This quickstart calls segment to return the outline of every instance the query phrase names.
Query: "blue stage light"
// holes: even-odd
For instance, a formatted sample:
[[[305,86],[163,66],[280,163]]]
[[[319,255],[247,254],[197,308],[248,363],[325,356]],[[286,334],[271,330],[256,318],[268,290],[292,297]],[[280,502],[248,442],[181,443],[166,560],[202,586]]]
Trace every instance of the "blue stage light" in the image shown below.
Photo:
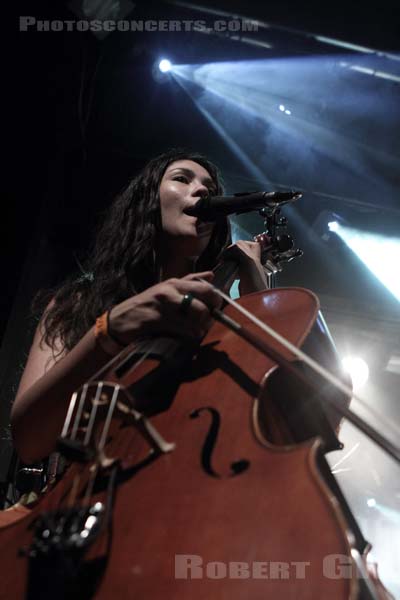
[[[159,63],[159,65],[158,65],[161,72],[165,73],[171,70],[172,66],[171,62],[167,59],[162,59]]]

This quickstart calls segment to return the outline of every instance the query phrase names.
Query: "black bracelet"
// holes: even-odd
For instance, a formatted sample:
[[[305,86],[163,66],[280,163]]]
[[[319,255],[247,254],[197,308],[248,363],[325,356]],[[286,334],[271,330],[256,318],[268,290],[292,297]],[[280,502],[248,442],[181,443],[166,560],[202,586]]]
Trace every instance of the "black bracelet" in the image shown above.
[[[110,338],[117,344],[122,347],[124,347],[127,345],[125,341],[120,340],[116,334],[111,330],[110,317],[110,313],[112,309],[108,309],[106,313],[107,317],[107,333]]]

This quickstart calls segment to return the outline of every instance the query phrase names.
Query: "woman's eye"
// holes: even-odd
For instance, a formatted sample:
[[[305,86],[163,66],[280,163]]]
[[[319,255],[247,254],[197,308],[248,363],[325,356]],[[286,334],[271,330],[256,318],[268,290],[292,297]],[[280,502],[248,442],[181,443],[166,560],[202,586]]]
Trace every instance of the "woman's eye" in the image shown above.
[[[175,175],[174,180],[178,181],[182,181],[186,183],[188,182],[188,181],[187,177],[183,175],[178,175],[180,176],[176,176]]]

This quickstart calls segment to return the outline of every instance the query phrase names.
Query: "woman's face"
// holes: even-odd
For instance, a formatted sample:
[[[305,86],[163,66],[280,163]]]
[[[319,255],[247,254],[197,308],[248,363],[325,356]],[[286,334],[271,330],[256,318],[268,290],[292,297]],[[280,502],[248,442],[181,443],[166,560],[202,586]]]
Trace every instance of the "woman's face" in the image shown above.
[[[186,215],[183,211],[190,206],[194,205],[202,197],[216,192],[216,186],[207,170],[199,164],[193,161],[184,159],[176,161],[170,164],[166,170],[160,184],[160,198],[162,225],[164,236],[169,243],[174,242],[183,243],[183,247],[187,253],[198,256],[204,251],[210,239],[214,224],[200,221],[197,217]]]

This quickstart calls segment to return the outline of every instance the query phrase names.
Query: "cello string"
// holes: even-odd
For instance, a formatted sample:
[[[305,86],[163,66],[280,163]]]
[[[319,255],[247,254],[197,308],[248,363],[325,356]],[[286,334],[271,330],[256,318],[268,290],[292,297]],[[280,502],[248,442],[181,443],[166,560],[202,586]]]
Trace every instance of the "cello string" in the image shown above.
[[[76,413],[74,422],[70,436],[70,439],[75,440],[81,419],[86,397],[89,384],[85,383],[82,389],[81,395]]]
[[[92,407],[90,413],[89,421],[83,442],[85,446],[89,445],[90,438],[94,427],[97,411],[103,387],[103,381],[98,382],[95,397],[92,401]]]
[[[93,493],[94,486],[99,470],[99,464],[97,463],[92,465],[87,485],[82,502],[83,507],[84,506],[88,506],[89,502],[90,499]]]
[[[109,430],[114,412],[117,400],[121,387],[118,383],[114,388],[113,394],[110,403],[100,440],[98,444],[97,450],[101,452],[104,448]]]
[[[97,447],[96,459],[97,458],[104,448],[119,394],[121,386],[116,383],[113,393],[103,428],[102,434]],[[94,410],[97,405],[104,382],[100,380],[97,384],[97,389],[88,427],[86,433],[84,443],[86,444],[89,442],[94,425],[95,417],[97,410]],[[84,494],[83,503],[87,503],[92,494],[95,482],[99,472],[99,462],[92,464],[93,469],[90,474]],[[157,345],[158,340],[156,338],[129,371],[131,375],[149,355],[153,352]],[[78,481],[75,480],[70,491],[68,502],[71,507],[76,503],[79,485],[78,484],[80,476],[78,474]],[[141,346],[135,347],[124,360],[128,359],[136,352],[140,351],[141,347],[146,345],[146,341],[141,341]],[[113,364],[121,355],[125,349],[106,364]],[[83,387],[84,397],[86,397],[88,382]],[[103,367],[99,372],[103,372]],[[73,396],[72,400],[76,401]]]
[[[73,393],[70,400],[65,418],[61,435],[62,439],[66,437],[69,429],[76,404],[79,396],[79,401],[70,438],[75,439],[78,430],[89,385],[92,382],[103,373],[109,371],[114,364],[117,366],[123,353],[123,360],[128,360],[148,344],[148,340],[144,339],[130,344],[115,356],[113,357],[78,390]],[[99,446],[100,451],[103,450],[111,422],[119,392],[121,388],[118,383],[112,397],[109,409],[104,426]],[[72,508],[76,502],[81,475],[79,473],[74,476],[68,495],[67,506]],[[84,495],[84,503],[91,496],[95,481],[99,471],[98,462],[90,475]],[[130,369],[130,373],[133,373],[148,356],[153,352],[157,345],[158,339],[152,339],[150,345],[140,358]],[[94,417],[92,418],[94,406],[93,405],[90,420],[84,443],[88,443],[94,423]],[[100,381],[98,384],[98,390],[102,388],[104,382]],[[62,498],[58,498],[57,507],[62,503]],[[98,394],[97,392],[94,404],[97,405]],[[129,353],[125,355],[127,348],[130,348]],[[97,407],[94,413],[96,415]]]
[[[221,290],[214,286],[204,279],[198,278],[199,280],[212,286],[215,292],[225,300],[229,304],[234,307],[265,332],[300,359],[327,381],[351,398],[359,402],[361,406],[368,411],[395,435],[400,436],[400,429],[375,410],[363,399],[348,386],[313,359],[272,328],[260,320]]]
[[[123,350],[113,357],[82,386],[79,406],[75,418],[71,438],[73,439],[76,434],[79,424],[83,407],[82,401],[84,403],[89,383],[95,381],[103,373],[109,371],[114,364],[118,364],[118,361],[121,360],[121,355],[126,352],[127,348],[130,348],[130,352],[124,358],[124,360],[129,360],[136,352],[140,352],[142,347],[146,346],[146,340],[140,340],[139,342],[129,344]],[[73,414],[78,397],[78,391],[75,391],[70,400],[61,435],[62,438],[66,437],[70,426]],[[150,347],[132,368],[132,373],[153,350],[156,344],[154,342]]]
[[[61,435],[62,438],[66,436],[69,428],[72,417],[73,412],[75,407],[78,396],[78,391],[75,391],[72,396],[69,404],[67,414],[64,423]]]
[[[121,388],[118,383],[114,388],[112,397],[109,406],[100,441],[97,447],[97,457],[104,448],[115,407],[119,392]],[[94,486],[99,470],[99,463],[97,460],[97,463],[93,464],[91,468],[90,474],[82,503],[84,506],[88,504],[93,492]],[[103,385],[103,382],[98,382],[98,389],[102,389]],[[91,432],[90,435],[86,437],[90,440]],[[98,395],[96,392],[96,399]]]
[[[115,408],[117,400],[121,387],[118,383],[114,388],[112,396],[107,413],[107,414],[100,440],[98,444],[97,449],[98,453],[103,451],[104,449]],[[93,492],[94,485],[99,471],[99,462],[92,466],[94,467],[90,475],[84,497],[83,504],[88,504]]]
[[[108,371],[116,364],[115,368],[118,368],[122,357],[124,361],[128,361],[135,353],[139,353],[145,348],[150,339],[146,338],[144,339],[140,339],[130,343],[122,350],[116,355],[109,360],[106,364],[102,366],[100,370],[95,373],[88,381],[91,382],[99,378],[104,373]],[[144,353],[146,357],[153,351],[157,344],[157,340],[152,339],[152,343],[146,352]],[[135,369],[145,358],[140,358],[134,366],[133,369]],[[129,348],[130,352],[125,355],[125,354]]]

